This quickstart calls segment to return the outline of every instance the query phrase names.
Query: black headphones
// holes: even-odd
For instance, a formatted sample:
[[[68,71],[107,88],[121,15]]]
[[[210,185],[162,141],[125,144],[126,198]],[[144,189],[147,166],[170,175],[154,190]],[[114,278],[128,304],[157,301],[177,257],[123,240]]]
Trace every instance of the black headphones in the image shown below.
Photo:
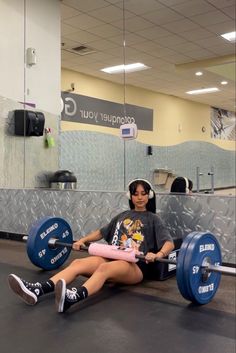
[[[188,178],[184,177],[183,177],[185,181],[185,192],[188,194],[190,192],[189,187],[189,183]]]
[[[129,200],[131,200],[131,196],[130,189],[131,184],[137,181],[142,181],[149,185],[150,187],[149,193],[148,194],[148,198],[151,199],[155,196],[154,193],[153,188],[150,182],[145,179],[142,179],[138,178],[136,179],[135,179],[129,182],[128,187],[128,192],[126,193],[126,197],[127,196]]]

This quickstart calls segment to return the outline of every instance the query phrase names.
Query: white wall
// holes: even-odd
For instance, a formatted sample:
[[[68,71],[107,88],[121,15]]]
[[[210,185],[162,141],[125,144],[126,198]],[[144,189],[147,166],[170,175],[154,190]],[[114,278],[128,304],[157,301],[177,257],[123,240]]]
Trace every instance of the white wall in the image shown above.
[[[26,84],[27,92],[26,99],[35,102],[38,108],[56,114],[60,114],[61,106],[60,100],[61,90],[61,79],[60,75],[61,69],[61,54],[60,49],[61,45],[60,32],[60,2],[57,0],[26,0],[26,48],[32,47],[36,49],[37,65],[30,67],[26,67]]]
[[[24,98],[24,0],[1,0],[0,3],[0,78],[0,95],[7,98],[10,98],[17,101],[22,101]]]
[[[35,103],[37,109],[46,111],[56,114],[60,114],[60,68],[61,64],[60,45],[60,4],[58,0],[0,0],[0,51],[0,96],[8,98],[17,101],[24,101]],[[25,65],[25,52],[28,47],[36,48],[37,64],[31,67]]]
[[[48,185],[48,175],[58,169],[59,142],[58,138],[60,113],[61,107],[60,99],[61,93],[60,70],[60,2],[56,0],[0,0],[0,172],[0,187],[8,188],[43,187]],[[34,137],[15,136],[14,131],[14,124],[13,113],[15,109],[23,109],[24,105],[18,102],[30,102],[36,104],[36,109],[44,113],[45,117],[45,127],[51,127],[55,141],[55,147],[47,148],[45,141],[45,136]],[[27,66],[25,62],[25,54],[28,47],[36,48],[37,64],[31,67]],[[26,105],[24,109],[33,109]]]

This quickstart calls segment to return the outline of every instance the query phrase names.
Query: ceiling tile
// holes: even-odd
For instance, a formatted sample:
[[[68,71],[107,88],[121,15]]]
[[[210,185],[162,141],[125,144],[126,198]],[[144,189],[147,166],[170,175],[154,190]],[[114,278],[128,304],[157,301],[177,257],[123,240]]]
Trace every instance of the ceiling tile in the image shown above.
[[[61,34],[62,36],[65,35],[73,33],[77,31],[78,29],[72,26],[68,25],[64,23],[62,23],[61,26]]]
[[[183,16],[180,14],[168,8],[164,8],[166,9],[163,9],[156,11],[149,12],[141,16],[144,18],[158,25],[162,25],[170,22],[179,20],[183,19]]]
[[[169,23],[165,24],[164,24],[161,26],[171,31],[172,32],[179,32],[177,33],[183,32],[194,29],[198,27],[198,25],[191,20],[187,19],[181,19],[183,20],[173,21]]]
[[[212,33],[208,30],[202,28],[198,28],[198,30],[194,30],[183,32],[180,35],[185,38],[188,39],[193,42],[199,39],[206,38],[208,38],[212,36]]]
[[[216,7],[220,8],[221,9],[222,9],[229,6],[234,6],[235,9],[235,0],[208,0],[208,2]]]
[[[187,53],[189,57],[190,57],[197,60],[202,60],[210,58],[213,58],[214,56],[214,54],[212,52],[205,49],[199,49],[201,50],[191,51],[190,51]]]
[[[114,43],[108,40],[102,39],[101,40],[93,41],[95,42],[90,42],[91,47],[93,47],[95,49],[100,50],[104,50],[112,48],[117,48],[117,45]]]
[[[191,20],[194,22],[204,26],[208,26],[212,24],[212,25],[222,23],[220,22],[225,22],[231,19],[225,14],[220,11],[212,11],[204,14],[199,15],[191,17]]]
[[[195,16],[193,15],[203,14],[207,12],[214,11],[215,9],[215,7],[210,4],[206,1],[201,0],[195,1],[197,0],[188,0],[190,1],[181,4],[175,5],[172,8],[174,9],[182,15],[188,17]]]
[[[222,40],[222,38],[218,36],[212,36],[214,35],[210,36],[212,37],[204,38],[198,40],[197,39],[195,43],[204,48],[212,48],[212,47],[224,45],[228,47],[231,47],[231,44],[226,42]]]
[[[96,27],[104,24],[104,22],[96,19],[86,14],[82,14],[82,15],[77,16],[64,20],[64,23],[77,28],[86,30],[87,29]]]
[[[233,31],[235,31],[235,21],[231,20],[229,20],[229,21],[216,24],[212,25],[207,25],[206,28],[208,30],[219,35],[222,34]]]
[[[71,7],[63,5],[62,3],[61,5],[61,19],[64,20],[71,17],[77,16],[81,14],[82,14],[82,12],[75,9]]]
[[[81,0],[63,0],[63,4],[70,6],[75,9],[77,9],[82,12],[86,12],[103,7],[107,6],[108,5],[107,1],[101,0],[95,0],[97,1],[91,0],[85,0],[87,1]]]
[[[187,2],[189,1],[187,0],[158,0],[158,2],[163,4],[168,7],[169,5],[169,7],[180,4]]]
[[[161,37],[167,36],[173,33],[159,26],[156,26],[152,25],[151,27],[138,31],[137,29],[136,34],[147,39],[153,40],[154,39]]]
[[[148,28],[153,27],[153,24],[146,20],[140,17],[136,16],[131,18],[127,21],[126,20],[125,29],[131,32],[141,31],[142,30]]]
[[[157,1],[153,0],[130,0],[125,2],[125,10],[128,10],[138,15],[146,14],[144,13],[149,12],[159,10],[166,7]]]
[[[90,12],[90,16],[96,17],[95,18],[107,23],[111,23],[115,20],[123,19],[123,10],[116,7],[112,5],[110,5]]]
[[[89,43],[96,40],[100,40],[101,38],[93,34],[86,31],[80,30],[79,32],[77,29],[77,31],[73,33],[68,35],[66,34],[65,33],[64,38],[66,38],[70,39],[74,41],[77,41],[84,44],[87,43]]]
[[[236,15],[236,11],[235,6],[236,5],[232,6],[222,9],[223,13],[224,13],[230,17],[231,18],[235,20]]]
[[[169,36],[162,37],[160,38],[156,38],[154,41],[157,43],[169,48],[174,46],[176,44],[180,44],[186,42],[186,39],[176,35],[171,35]]]
[[[198,41],[194,43],[190,41],[185,41],[185,42],[175,45],[174,48],[176,52],[180,52],[181,54],[181,52],[186,53],[190,51],[199,50],[201,46],[197,45]]]
[[[110,24],[102,24],[104,25],[94,27],[89,29],[88,28],[88,32],[96,33],[96,35],[101,37],[103,38],[107,38],[119,35],[123,35],[123,31],[118,28],[113,26]]]

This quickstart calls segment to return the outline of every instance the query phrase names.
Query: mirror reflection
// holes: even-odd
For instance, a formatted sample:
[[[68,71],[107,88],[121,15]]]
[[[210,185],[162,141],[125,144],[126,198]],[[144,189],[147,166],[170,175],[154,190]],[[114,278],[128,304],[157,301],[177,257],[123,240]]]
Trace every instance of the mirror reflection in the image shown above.
[[[67,0],[59,1],[25,1],[1,2],[2,26],[14,33],[15,53],[9,53],[9,44],[3,39],[3,80],[0,86],[1,106],[1,132],[3,144],[1,160],[2,170],[1,187],[21,187],[26,188],[45,187],[67,187],[82,190],[107,190],[122,191],[129,180],[138,176],[151,181],[158,192],[169,192],[171,184],[177,176],[184,176],[193,181],[193,191],[213,193],[222,188],[235,188],[235,69],[234,42],[221,36],[235,31],[234,14],[235,5],[234,1],[220,2],[215,0],[198,2],[153,0],[96,1],[84,2]],[[24,110],[24,130],[27,123],[27,110],[44,114],[45,120],[42,136],[15,136],[15,110]],[[3,19],[14,13],[14,26]],[[121,65],[121,70],[110,73],[107,68]],[[38,116],[30,122],[37,131]],[[192,92],[203,88],[210,88],[211,92]],[[139,63],[145,65],[141,67],[128,66]],[[119,128],[123,123],[128,130]],[[137,131],[133,130],[133,122],[137,127]],[[11,69],[9,74],[9,60],[11,60]]]

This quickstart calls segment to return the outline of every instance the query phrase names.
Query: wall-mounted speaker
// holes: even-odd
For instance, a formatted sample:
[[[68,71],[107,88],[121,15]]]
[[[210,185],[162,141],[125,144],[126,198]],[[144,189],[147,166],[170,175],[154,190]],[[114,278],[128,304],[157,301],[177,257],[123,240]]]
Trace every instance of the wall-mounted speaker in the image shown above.
[[[15,134],[15,135],[22,136],[42,136],[44,132],[44,128],[45,120],[44,114],[40,112],[24,110],[15,110],[14,112]]]

